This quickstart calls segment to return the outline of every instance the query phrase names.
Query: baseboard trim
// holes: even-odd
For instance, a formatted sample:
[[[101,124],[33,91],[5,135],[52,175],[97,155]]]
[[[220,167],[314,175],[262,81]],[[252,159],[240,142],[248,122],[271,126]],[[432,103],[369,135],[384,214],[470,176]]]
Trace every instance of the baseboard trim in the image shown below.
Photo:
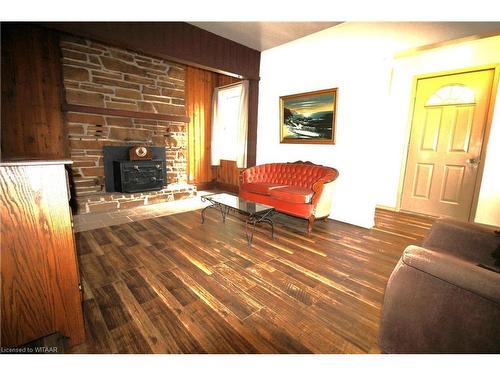
[[[206,182],[194,183],[198,191],[203,190],[212,190],[215,188],[216,184],[216,182],[214,181],[210,181]]]
[[[215,183],[215,188],[217,189],[226,191],[234,193],[239,193],[239,186],[235,185],[218,182]]]

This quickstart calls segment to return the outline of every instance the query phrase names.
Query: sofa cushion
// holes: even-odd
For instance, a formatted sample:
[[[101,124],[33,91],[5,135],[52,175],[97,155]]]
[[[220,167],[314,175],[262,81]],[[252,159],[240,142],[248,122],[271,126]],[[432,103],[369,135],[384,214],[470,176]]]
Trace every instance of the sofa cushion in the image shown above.
[[[244,199],[264,204],[275,208],[279,212],[285,213],[287,214],[304,218],[309,218],[312,214],[314,208],[312,204],[301,203],[294,203],[286,201],[273,198],[269,195],[253,193],[244,190],[240,190],[239,196]]]
[[[240,189],[243,190],[254,193],[260,194],[264,194],[269,195],[271,190],[282,187],[286,186],[287,185],[261,182],[257,182],[253,183],[245,183],[241,184]]]
[[[310,203],[314,192],[310,189],[305,188],[296,186],[287,186],[283,187],[277,187],[270,190],[270,196],[276,199],[282,200],[294,203]]]

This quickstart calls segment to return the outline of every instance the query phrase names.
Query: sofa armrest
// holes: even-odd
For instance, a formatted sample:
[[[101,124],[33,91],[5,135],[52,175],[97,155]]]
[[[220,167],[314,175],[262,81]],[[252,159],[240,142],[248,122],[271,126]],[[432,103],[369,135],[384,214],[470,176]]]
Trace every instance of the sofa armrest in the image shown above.
[[[333,195],[333,184],[339,174],[337,170],[332,168],[332,173],[319,179],[313,184],[312,189],[314,191],[311,203],[314,207],[313,212],[314,217],[319,218],[323,217],[327,217],[330,213]]]
[[[330,214],[332,201],[333,197],[333,193],[334,181],[322,184],[316,191],[313,186],[314,196],[313,194],[312,203],[314,207],[313,214],[316,218],[326,217]]]
[[[493,302],[500,303],[500,273],[484,268],[473,262],[467,261],[445,253],[438,252],[414,245],[406,247],[402,257],[402,262],[407,265],[435,277],[481,296]]]
[[[338,171],[332,168],[333,172],[328,175],[321,178],[314,182],[313,186],[312,184],[312,189],[314,193],[311,204],[315,205],[320,200],[321,196],[326,184],[329,184],[336,180],[338,176]]]
[[[247,183],[250,181],[252,174],[253,174],[256,167],[254,166],[255,167],[250,167],[244,170],[240,173],[240,184],[243,183]]]

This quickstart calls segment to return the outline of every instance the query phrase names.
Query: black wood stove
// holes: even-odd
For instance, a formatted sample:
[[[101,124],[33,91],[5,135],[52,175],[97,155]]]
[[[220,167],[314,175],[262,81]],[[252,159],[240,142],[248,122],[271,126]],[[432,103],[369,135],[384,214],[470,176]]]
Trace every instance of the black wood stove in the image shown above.
[[[165,161],[161,160],[149,160],[123,161],[113,161],[115,185],[115,189],[122,192],[130,193],[155,190],[161,190],[165,181]]]
[[[160,190],[167,184],[166,177],[166,171],[165,148],[161,147],[151,147],[152,156],[152,160],[129,160],[129,154],[130,146],[104,146],[104,161],[106,192],[121,192],[130,193],[147,191]]]

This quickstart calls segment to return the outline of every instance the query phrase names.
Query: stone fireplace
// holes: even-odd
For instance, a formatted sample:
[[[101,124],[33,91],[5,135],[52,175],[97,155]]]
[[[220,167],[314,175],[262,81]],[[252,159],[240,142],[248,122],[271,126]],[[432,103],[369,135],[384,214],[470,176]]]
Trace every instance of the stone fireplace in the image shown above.
[[[187,184],[187,121],[185,103],[185,66],[83,39],[65,36],[60,43],[63,60],[63,73],[65,93],[65,124],[68,131],[70,155],[73,161],[72,178],[79,213],[100,212],[133,207],[188,197],[196,194],[196,186]],[[131,193],[106,192],[103,151],[104,146],[130,146],[137,145],[165,147],[166,183],[161,190]]]

